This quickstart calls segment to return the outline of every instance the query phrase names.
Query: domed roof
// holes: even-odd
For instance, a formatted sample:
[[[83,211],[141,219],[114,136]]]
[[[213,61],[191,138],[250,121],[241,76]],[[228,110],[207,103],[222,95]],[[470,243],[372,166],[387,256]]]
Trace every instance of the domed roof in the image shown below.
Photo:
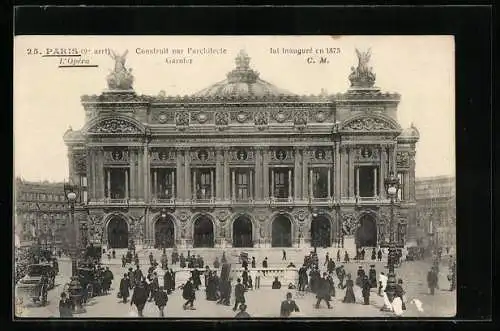
[[[398,138],[405,139],[414,139],[418,140],[420,136],[418,129],[412,123],[410,127],[403,130]]]
[[[237,96],[246,97],[251,96],[258,97],[288,95],[296,95],[283,89],[279,88],[268,82],[259,78],[259,73],[249,67],[250,58],[244,50],[241,50],[235,60],[237,67],[227,74],[227,79],[212,85],[194,94],[194,96],[202,97],[219,96]]]

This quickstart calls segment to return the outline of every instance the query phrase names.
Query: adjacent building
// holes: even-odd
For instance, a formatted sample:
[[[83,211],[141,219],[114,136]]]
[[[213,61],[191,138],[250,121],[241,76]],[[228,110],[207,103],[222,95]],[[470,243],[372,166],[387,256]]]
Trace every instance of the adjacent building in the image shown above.
[[[417,239],[420,246],[440,247],[454,249],[456,245],[456,198],[455,189],[456,191],[455,177],[451,176],[434,176],[436,177],[417,178],[416,183],[417,219],[416,218],[417,230]]]
[[[68,210],[63,188],[63,183],[40,182],[26,181],[20,178],[16,178],[15,183],[15,233],[18,235],[21,245],[29,245],[35,243],[48,246],[59,245],[63,242],[64,232],[65,227],[69,218]]]
[[[415,126],[403,130],[396,119],[400,94],[386,93],[375,87],[375,75],[368,65],[369,53],[358,52],[358,66],[353,68],[349,78],[352,87],[346,92],[329,95],[302,96],[281,89],[264,80],[250,65],[250,57],[242,50],[236,57],[234,69],[227,74],[225,79],[190,96],[169,96],[164,93],[154,96],[136,94],[133,89],[133,78],[122,57],[117,57],[114,70],[107,78],[109,89],[98,95],[84,95],[81,99],[87,123],[79,130],[68,130],[63,136],[68,147],[70,180],[80,186],[82,203],[77,207],[77,220],[90,224],[105,245],[116,248],[125,247],[132,240],[157,246],[208,247],[286,247],[302,245],[335,246],[345,234],[355,235],[357,245],[374,246],[389,239],[390,201],[385,192],[384,180],[391,172],[400,178],[401,188],[395,206],[397,238],[401,243],[416,236],[415,169],[415,146],[420,136]]]

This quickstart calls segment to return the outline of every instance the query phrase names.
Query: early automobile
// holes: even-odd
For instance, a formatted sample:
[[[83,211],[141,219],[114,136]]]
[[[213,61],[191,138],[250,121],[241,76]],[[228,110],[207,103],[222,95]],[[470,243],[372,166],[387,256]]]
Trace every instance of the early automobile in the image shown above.
[[[28,266],[27,274],[21,279],[19,281],[16,286],[16,296],[23,299],[25,303],[29,298],[36,304],[39,300],[42,304],[46,304],[47,291],[55,287],[55,272],[52,263],[40,263],[38,264],[32,264]]]

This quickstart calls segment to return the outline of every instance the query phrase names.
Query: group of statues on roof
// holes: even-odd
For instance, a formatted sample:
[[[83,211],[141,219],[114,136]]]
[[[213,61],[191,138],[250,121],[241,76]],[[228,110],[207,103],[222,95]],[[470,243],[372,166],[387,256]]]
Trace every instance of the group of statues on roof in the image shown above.
[[[132,74],[132,69],[128,69],[125,67],[126,57],[128,50],[126,50],[122,55],[118,54],[113,51],[112,50],[110,56],[115,62],[115,66],[113,71],[107,76],[108,88],[111,90],[131,90],[133,84],[134,78]]]
[[[356,53],[358,57],[358,64],[357,68],[351,66],[351,75],[350,73],[349,78],[352,87],[371,87],[374,85],[376,77],[372,71],[372,67],[367,66],[371,56],[371,49],[366,50],[368,51],[363,52],[356,49]]]

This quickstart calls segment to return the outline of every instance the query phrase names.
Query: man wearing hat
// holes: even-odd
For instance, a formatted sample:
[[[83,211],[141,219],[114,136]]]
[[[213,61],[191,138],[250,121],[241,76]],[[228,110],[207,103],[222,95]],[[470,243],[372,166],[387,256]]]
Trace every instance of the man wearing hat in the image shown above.
[[[244,295],[245,291],[245,288],[243,284],[241,284],[241,280],[239,277],[237,280],[237,283],[235,287],[235,304],[233,308],[233,311],[236,311],[239,303],[243,304],[245,303],[245,299]]]
[[[330,304],[331,297],[330,292],[330,283],[328,280],[328,275],[327,273],[323,273],[323,278],[320,278],[319,281],[317,295],[317,301],[315,307],[317,309],[319,309],[321,301],[323,300],[326,302],[328,309],[332,309],[331,305]]]
[[[299,312],[299,308],[298,307],[294,300],[292,300],[292,293],[288,292],[286,295],[286,300],[281,303],[280,313],[280,317],[288,317],[290,316],[292,312]]]
[[[246,308],[247,308],[246,304],[241,304],[239,307],[240,311],[235,315],[235,318],[250,318],[251,316],[246,312]]]
[[[364,270],[361,265],[358,268],[356,281],[356,285],[360,287],[362,286],[362,281],[365,275],[366,275]]]
[[[369,276],[370,287],[373,288],[377,288],[377,283],[375,265],[370,265]]]

